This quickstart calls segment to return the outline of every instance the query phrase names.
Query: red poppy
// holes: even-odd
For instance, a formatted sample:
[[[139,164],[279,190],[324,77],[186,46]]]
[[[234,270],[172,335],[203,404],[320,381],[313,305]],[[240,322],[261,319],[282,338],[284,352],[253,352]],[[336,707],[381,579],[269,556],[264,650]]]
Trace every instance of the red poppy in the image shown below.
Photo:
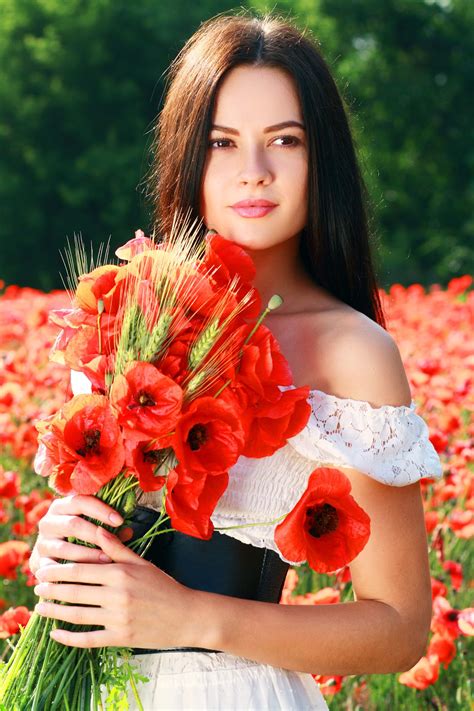
[[[465,608],[460,611],[458,618],[458,625],[460,630],[464,635],[469,636],[474,636],[474,608]]]
[[[446,668],[454,658],[456,654],[456,647],[454,642],[451,638],[436,633],[433,636],[429,644],[427,652],[427,656],[436,655],[440,663]]]
[[[169,450],[159,448],[149,441],[138,442],[138,444],[128,441],[126,444],[126,463],[127,465],[139,481],[141,489],[145,492],[157,491],[162,488],[166,481],[165,477],[158,474],[159,469],[169,454]]]
[[[110,399],[113,407],[124,430],[124,434],[127,439],[136,441],[143,440],[158,439],[163,437],[174,430],[181,410],[183,393],[181,387],[161,372],[153,364],[137,361],[132,361],[127,366],[123,374],[115,378],[110,391]]]
[[[358,505],[350,494],[351,485],[347,477],[337,469],[325,468],[318,468],[310,475],[307,488],[293,509],[275,529],[275,541],[280,551],[287,560],[298,562],[307,560],[311,568],[322,573],[331,572],[347,564],[357,556],[367,543],[370,533],[370,519],[363,509]]]
[[[20,632],[20,625],[25,628],[32,614],[25,606],[20,606],[15,608],[10,608],[0,615],[0,638],[5,639]]]
[[[251,258],[240,246],[218,234],[206,235],[206,252],[202,263],[205,270],[212,270],[212,276],[215,282],[221,287],[228,288],[234,277],[239,276],[239,283],[236,289],[237,298],[241,297],[250,290],[252,297],[244,312],[246,318],[256,318],[261,310],[261,300],[257,291],[250,286],[255,277],[255,266]]]
[[[28,544],[22,541],[11,540],[0,544],[0,576],[12,580],[17,579],[17,567],[23,563],[30,555],[30,548]]]
[[[341,690],[342,684],[344,677],[340,675],[312,675],[319,687],[321,692],[324,696],[328,696],[333,695],[337,693]]]
[[[89,273],[79,277],[79,282],[75,294],[75,302],[77,306],[88,313],[97,314],[99,310],[98,302],[101,301],[103,307],[107,313],[116,313],[119,306],[119,298],[116,292],[117,278],[120,273],[121,267],[114,265],[107,264],[96,268]]]
[[[280,393],[278,401],[269,403],[257,404],[249,407],[245,413],[246,431],[246,444],[242,454],[247,457],[257,458],[271,456],[274,452],[285,444],[288,439],[301,431],[306,424],[311,413],[311,406],[308,401],[309,391],[308,386],[284,391]]]
[[[187,475],[178,467],[169,473],[167,484],[166,509],[171,519],[171,526],[181,532],[191,536],[206,540],[211,538],[214,528],[210,519],[217,503],[228,486],[228,474],[224,473],[208,476],[204,473],[193,476]]]
[[[460,635],[460,629],[458,623],[458,619],[460,612],[460,610],[452,608],[448,600],[441,596],[437,596],[433,602],[433,615],[431,623],[431,630],[452,638],[455,639]]]
[[[444,560],[442,564],[443,569],[449,573],[451,580],[451,585],[454,590],[458,591],[462,585],[463,579],[463,570],[461,564],[451,560]]]
[[[260,325],[248,343],[242,347],[242,353],[237,378],[238,382],[242,383],[258,397],[268,400],[275,400],[279,398],[280,392],[278,386],[292,385],[292,377],[290,368],[285,358],[281,352],[278,343],[272,333],[266,326]],[[240,330],[244,342],[252,327],[247,326]]]
[[[203,473],[219,474],[226,471],[235,464],[242,451],[245,441],[244,432],[239,418],[232,407],[226,402],[210,397],[204,396],[192,402],[178,422],[172,445],[176,453],[177,459],[184,468],[194,473]]]
[[[401,674],[398,679],[401,684],[420,690],[425,689],[429,686],[437,681],[439,674],[439,660],[436,654],[428,656],[423,656],[413,668]]]
[[[18,473],[13,471],[5,471],[0,464],[0,498],[4,497],[5,498],[11,499],[18,495],[20,490],[20,481]]]
[[[135,237],[117,249],[115,253],[118,258],[125,261],[130,261],[135,256],[145,251],[151,250],[156,248],[155,244],[149,237],[145,236],[143,230],[139,229],[135,231]]]
[[[41,433],[39,438],[40,444],[35,461],[35,469],[38,474],[49,477],[50,486],[59,493],[67,495],[72,493],[95,494],[105,484],[116,476],[123,467],[125,454],[120,427],[111,409],[108,399],[103,395],[92,394],[74,396],[50,422],[37,424]]]

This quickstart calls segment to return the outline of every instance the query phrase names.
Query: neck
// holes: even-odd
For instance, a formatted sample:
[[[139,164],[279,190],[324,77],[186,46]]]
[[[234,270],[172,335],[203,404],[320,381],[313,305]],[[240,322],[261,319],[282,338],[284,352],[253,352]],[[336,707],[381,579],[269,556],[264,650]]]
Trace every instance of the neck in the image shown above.
[[[295,312],[301,308],[302,295],[309,285],[315,288],[300,263],[298,253],[298,239],[293,239],[264,250],[246,250],[256,266],[256,276],[253,283],[260,293],[262,300],[262,305],[264,309],[270,298],[275,294],[281,295],[283,303],[275,313],[280,314]]]

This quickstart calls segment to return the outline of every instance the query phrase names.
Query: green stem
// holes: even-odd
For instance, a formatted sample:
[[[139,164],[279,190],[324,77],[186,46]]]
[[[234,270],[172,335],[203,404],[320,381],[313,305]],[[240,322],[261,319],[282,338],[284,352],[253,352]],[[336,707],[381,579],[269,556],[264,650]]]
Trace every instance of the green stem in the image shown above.
[[[259,526],[272,525],[278,523],[282,521],[286,518],[287,514],[285,514],[271,521],[245,524],[231,526],[223,527],[215,527],[214,530],[221,531],[237,529],[242,528]]]

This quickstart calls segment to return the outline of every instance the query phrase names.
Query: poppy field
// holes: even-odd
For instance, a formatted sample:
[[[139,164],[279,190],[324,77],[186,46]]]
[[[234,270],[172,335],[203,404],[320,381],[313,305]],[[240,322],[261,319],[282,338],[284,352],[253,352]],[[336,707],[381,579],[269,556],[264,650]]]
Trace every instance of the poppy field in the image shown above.
[[[470,542],[474,532],[474,422],[472,417],[474,394],[474,352],[472,335],[474,323],[474,294],[471,276],[452,279],[445,290],[435,284],[427,290],[417,283],[408,287],[395,284],[382,296],[389,329],[399,346],[419,415],[423,416],[429,427],[431,440],[442,460],[444,475],[439,481],[422,480],[432,579],[433,607],[431,634],[425,655],[412,670],[401,674],[348,677],[316,677],[331,710],[426,709],[468,709],[472,705],[468,662],[474,631],[474,556]],[[33,423],[57,411],[71,395],[67,368],[47,360],[59,328],[47,322],[49,310],[67,307],[70,299],[62,290],[46,294],[33,289],[2,285],[0,300],[0,657],[5,660],[37,601],[32,589],[36,582],[27,564],[36,537],[38,522],[46,512],[54,496],[45,479],[33,473],[32,462],[37,446],[37,432]],[[343,568],[335,575],[316,574],[304,565],[289,571],[281,601],[285,604],[332,604],[352,598],[349,571]]]

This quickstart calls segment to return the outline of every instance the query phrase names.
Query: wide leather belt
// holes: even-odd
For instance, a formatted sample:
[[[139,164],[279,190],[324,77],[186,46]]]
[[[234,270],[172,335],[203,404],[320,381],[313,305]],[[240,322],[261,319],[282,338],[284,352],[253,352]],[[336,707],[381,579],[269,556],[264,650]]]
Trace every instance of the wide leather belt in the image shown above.
[[[176,531],[161,534],[154,539],[144,557],[182,584],[193,589],[252,600],[275,603],[279,602],[286,574],[289,567],[275,552],[265,548],[258,548],[217,532],[207,541],[192,537]],[[158,511],[139,505],[127,523],[134,531],[134,539],[143,535],[155,522],[159,515]],[[133,649],[131,653],[136,654],[176,651],[219,651],[192,647],[167,649]],[[169,528],[169,521],[162,525],[163,529]]]

